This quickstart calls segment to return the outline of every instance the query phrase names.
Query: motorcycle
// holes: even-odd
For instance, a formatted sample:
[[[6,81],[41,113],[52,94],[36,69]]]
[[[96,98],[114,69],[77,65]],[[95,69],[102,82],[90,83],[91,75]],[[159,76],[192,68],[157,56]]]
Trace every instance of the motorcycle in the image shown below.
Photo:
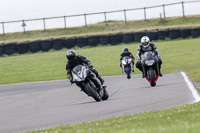
[[[123,73],[125,73],[127,75],[127,79],[130,79],[131,77],[131,75],[133,71],[132,67],[133,69],[133,60],[128,56],[124,56],[126,57],[123,57],[122,61],[121,61]]]
[[[80,65],[76,66],[72,71],[73,71],[73,83],[78,83],[83,85],[85,90],[81,90],[87,93],[89,97],[90,96],[93,97],[94,100],[98,102],[98,101],[107,100],[109,97],[109,95],[105,87],[101,87],[102,85],[100,81],[92,71],[86,66],[82,65]]]
[[[153,52],[149,51],[150,52],[145,52],[142,56],[141,65],[142,63],[143,72],[143,76],[147,78],[146,79],[150,84],[153,88],[155,86],[159,76],[159,69],[157,61],[158,63],[158,59]]]

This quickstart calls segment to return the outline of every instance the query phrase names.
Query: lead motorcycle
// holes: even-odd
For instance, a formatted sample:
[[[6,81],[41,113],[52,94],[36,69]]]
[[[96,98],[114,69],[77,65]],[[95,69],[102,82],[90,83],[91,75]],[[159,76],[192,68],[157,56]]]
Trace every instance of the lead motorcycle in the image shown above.
[[[123,73],[125,73],[127,75],[127,79],[130,79],[131,77],[131,75],[133,71],[132,67],[133,69],[133,60],[128,56],[124,56],[126,57],[123,57],[122,61],[121,61]]]
[[[141,65],[142,63],[143,71],[143,76],[147,78],[146,79],[150,84],[152,87],[155,86],[159,76],[159,69],[157,61],[158,63],[158,57],[156,56],[155,55],[153,52],[149,51],[150,52],[145,52],[142,56]]]
[[[76,66],[72,71],[73,71],[73,83],[81,83],[84,87],[85,90],[82,90],[88,94],[88,96],[94,97],[92,98],[97,102],[102,100],[106,100],[110,97],[109,96],[108,92],[107,92],[105,87],[101,87],[102,85],[100,81],[92,71],[86,66],[82,65],[80,65]]]

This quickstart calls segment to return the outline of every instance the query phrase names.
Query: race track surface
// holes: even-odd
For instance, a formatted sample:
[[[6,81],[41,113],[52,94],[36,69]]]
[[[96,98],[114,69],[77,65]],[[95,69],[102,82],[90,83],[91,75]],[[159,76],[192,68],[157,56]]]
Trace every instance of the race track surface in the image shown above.
[[[67,124],[71,124],[100,119],[105,118],[115,117],[123,115],[158,110],[177,106],[192,103],[196,100],[194,96],[185,81],[181,73],[177,73],[173,74],[167,74],[157,80],[157,87],[150,87],[149,83],[139,75],[132,75],[132,79],[128,80],[125,75],[119,76],[104,77],[110,97],[107,101],[99,102],[95,102],[92,98],[87,96],[82,92],[79,89],[76,85],[70,85],[69,80],[63,80],[39,82],[4,85],[0,85],[0,133],[27,131],[56,126]]]

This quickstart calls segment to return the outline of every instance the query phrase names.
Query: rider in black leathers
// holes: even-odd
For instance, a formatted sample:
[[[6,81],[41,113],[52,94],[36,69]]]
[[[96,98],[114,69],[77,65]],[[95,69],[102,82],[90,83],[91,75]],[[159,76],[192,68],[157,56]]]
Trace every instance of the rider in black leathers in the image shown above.
[[[103,86],[104,81],[98,73],[93,67],[92,63],[85,57],[81,55],[76,55],[76,52],[73,50],[69,50],[68,52],[67,50],[66,56],[68,60],[66,64],[66,66],[67,76],[71,83],[73,83],[73,79],[72,72],[71,72],[73,69],[74,68],[78,65],[87,65],[91,71],[95,74],[100,81]],[[81,88],[81,91],[82,89],[85,93],[84,89],[85,90],[83,86],[81,85],[83,84],[80,84],[76,83],[77,86]]]
[[[123,51],[123,52],[120,56],[120,65],[121,69],[122,67],[121,61],[123,60],[123,57],[128,56],[132,59],[133,67],[134,65],[134,59],[135,59],[131,52],[129,52],[128,48],[124,48]],[[133,73],[134,71],[134,69],[132,68]]]
[[[151,43],[149,37],[145,36],[141,38],[141,43],[138,47],[137,56],[138,61],[136,62],[136,66],[142,73],[143,71],[141,63],[141,55],[145,53],[146,52],[151,51],[155,53],[155,54],[158,58],[159,72],[159,76],[163,77],[161,76],[163,76],[161,72],[161,67],[162,61],[160,55],[161,57],[160,53],[157,48],[155,44]],[[143,77],[144,79],[144,74]]]

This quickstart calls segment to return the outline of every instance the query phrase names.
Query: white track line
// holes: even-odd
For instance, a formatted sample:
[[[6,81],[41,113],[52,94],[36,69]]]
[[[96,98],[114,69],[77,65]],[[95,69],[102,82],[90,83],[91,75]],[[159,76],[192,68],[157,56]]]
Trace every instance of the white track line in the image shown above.
[[[193,84],[190,80],[185,72],[181,72],[181,73],[184,78],[184,79],[192,93],[192,94],[195,99],[194,103],[195,102],[199,102],[200,101],[200,97],[198,92],[196,88],[195,88]]]

